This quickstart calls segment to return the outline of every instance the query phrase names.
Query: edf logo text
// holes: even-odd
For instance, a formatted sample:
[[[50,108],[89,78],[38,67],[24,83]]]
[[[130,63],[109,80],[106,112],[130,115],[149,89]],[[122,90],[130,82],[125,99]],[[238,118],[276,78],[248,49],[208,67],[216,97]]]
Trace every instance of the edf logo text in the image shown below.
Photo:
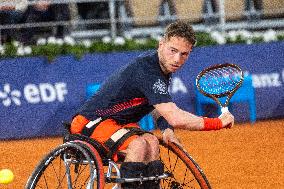
[[[23,89],[23,91],[13,88],[9,83],[5,83],[1,89],[0,87],[0,102],[1,104],[1,100],[3,105],[7,107],[11,106],[13,104],[20,106],[24,100],[28,103],[32,104],[43,103],[48,103],[57,101],[59,102],[63,102],[65,101],[65,97],[68,93],[66,83],[62,82],[52,84],[50,83],[41,83],[37,85],[35,84],[26,84]]]

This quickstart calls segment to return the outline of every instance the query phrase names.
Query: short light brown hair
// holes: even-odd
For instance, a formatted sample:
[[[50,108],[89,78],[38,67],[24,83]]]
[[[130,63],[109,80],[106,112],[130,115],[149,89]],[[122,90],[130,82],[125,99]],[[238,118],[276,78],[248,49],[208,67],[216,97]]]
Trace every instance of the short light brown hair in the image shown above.
[[[191,25],[188,23],[181,21],[177,21],[168,25],[165,32],[164,37],[167,41],[168,40],[172,37],[180,37],[184,38],[190,43],[194,46],[196,44],[196,40],[195,33]]]

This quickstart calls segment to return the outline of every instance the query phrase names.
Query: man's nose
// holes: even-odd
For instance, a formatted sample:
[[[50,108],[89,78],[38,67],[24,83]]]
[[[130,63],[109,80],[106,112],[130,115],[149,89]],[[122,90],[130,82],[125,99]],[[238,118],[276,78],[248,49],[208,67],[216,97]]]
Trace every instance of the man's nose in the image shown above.
[[[180,53],[176,53],[174,57],[174,61],[177,63],[179,63],[181,60],[181,54]]]

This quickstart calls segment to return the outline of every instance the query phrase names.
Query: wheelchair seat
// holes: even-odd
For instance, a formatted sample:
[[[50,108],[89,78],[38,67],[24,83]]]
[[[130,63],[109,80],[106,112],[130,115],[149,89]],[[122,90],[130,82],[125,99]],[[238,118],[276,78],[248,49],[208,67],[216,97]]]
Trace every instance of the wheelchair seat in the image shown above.
[[[81,134],[71,134],[70,132],[70,128],[71,124],[67,122],[64,122],[63,124],[65,128],[65,130],[63,138],[63,143],[74,141],[78,140],[86,142],[92,145],[99,153],[102,159],[104,165],[108,165],[109,161],[110,160],[114,161],[112,156],[113,154],[114,153],[109,153],[103,146],[102,144],[101,144],[97,141],[89,137],[85,136]],[[118,162],[123,162],[127,153],[123,152],[119,151],[121,152],[117,152]]]

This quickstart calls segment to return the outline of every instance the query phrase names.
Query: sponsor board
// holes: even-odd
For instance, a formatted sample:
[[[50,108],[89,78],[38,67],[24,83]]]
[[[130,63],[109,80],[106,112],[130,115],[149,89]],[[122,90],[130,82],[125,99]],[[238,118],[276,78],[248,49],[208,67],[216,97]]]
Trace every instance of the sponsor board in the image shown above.
[[[75,60],[72,56],[59,57],[54,63],[47,63],[46,59],[35,57],[0,60],[0,124],[1,128],[0,139],[23,138],[59,135],[63,132],[61,122],[70,119],[86,98],[86,86],[91,83],[101,83],[112,73],[131,60],[144,52],[123,52],[119,53],[87,54],[80,60]],[[284,42],[252,45],[226,45],[210,47],[195,48],[184,67],[172,76],[170,88],[166,90],[163,83],[156,81],[155,90],[159,93],[165,93],[169,92],[178,106],[190,112],[195,113],[195,78],[198,73],[206,67],[215,64],[227,62],[238,64],[246,73],[252,75],[253,85],[255,92],[257,115],[257,119],[264,119],[278,117],[284,117],[284,89],[283,85],[284,79]],[[244,111],[246,108],[241,107],[235,109],[236,120],[249,121],[248,111]]]

